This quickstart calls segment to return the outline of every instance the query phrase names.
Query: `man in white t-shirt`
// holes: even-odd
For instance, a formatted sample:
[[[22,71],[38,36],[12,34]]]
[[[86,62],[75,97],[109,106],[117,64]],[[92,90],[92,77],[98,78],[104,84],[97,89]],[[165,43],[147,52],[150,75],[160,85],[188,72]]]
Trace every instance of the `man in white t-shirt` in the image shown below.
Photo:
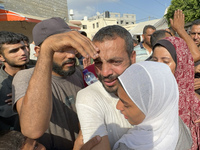
[[[119,140],[122,135],[126,133],[131,126],[121,113],[116,109],[116,105],[118,101],[118,97],[114,94],[117,92],[118,85],[118,81],[117,77],[122,74],[125,69],[133,63],[135,63],[135,51],[133,51],[133,42],[131,34],[127,30],[122,27],[117,25],[108,26],[101,29],[96,33],[93,39],[93,42],[98,49],[100,50],[98,58],[94,60],[96,73],[97,73],[99,81],[78,92],[76,102],[76,106],[79,119],[83,136],[84,143],[96,135],[100,135],[102,138],[101,142],[94,149],[108,149],[112,148],[116,141]]]

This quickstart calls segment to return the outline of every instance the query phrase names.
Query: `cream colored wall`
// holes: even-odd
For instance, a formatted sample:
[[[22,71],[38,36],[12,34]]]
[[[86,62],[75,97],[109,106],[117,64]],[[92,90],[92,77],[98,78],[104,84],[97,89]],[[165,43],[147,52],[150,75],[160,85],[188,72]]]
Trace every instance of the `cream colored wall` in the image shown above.
[[[86,32],[88,37],[88,38],[92,39],[94,35],[95,35],[97,31],[103,27],[110,25],[115,25],[117,21],[115,20],[117,19],[107,18],[102,18],[95,20],[91,21],[87,20],[83,20],[81,21],[82,25],[87,25],[87,29],[85,29],[81,28],[81,30]],[[97,29],[96,25],[97,21],[99,23],[99,27]],[[95,28],[93,28],[93,24],[95,24]]]

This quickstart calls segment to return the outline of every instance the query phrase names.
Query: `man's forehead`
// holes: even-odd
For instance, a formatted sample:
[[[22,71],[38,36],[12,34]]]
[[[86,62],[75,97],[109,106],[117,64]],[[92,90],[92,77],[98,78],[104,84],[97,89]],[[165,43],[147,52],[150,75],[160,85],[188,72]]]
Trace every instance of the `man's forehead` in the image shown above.
[[[9,49],[7,50],[19,48],[24,46],[24,42],[22,40],[21,42],[14,44],[3,44],[2,47],[4,49]]]
[[[113,47],[120,44],[121,46],[121,44],[125,44],[125,40],[119,36],[116,36],[112,38],[105,38],[101,41],[93,41],[93,44],[97,46],[112,47]]]
[[[200,29],[200,25],[193,25],[191,29],[191,30]]]
[[[146,33],[151,32],[157,31],[151,28],[149,28],[146,30]]]

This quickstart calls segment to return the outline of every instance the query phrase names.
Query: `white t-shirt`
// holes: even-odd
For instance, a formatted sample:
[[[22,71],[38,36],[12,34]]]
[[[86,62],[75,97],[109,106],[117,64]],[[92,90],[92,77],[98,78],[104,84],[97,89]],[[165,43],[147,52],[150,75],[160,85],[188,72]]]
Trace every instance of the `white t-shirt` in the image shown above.
[[[98,135],[103,136],[108,135],[110,144],[112,148],[116,142],[120,139],[123,134],[127,133],[128,129],[132,127],[129,123],[120,112],[120,111],[116,109],[116,105],[118,101],[118,98],[113,94],[108,93],[104,88],[99,80],[91,85],[85,88],[78,92],[76,102],[76,107],[80,123],[83,136],[84,142],[85,143],[90,139],[96,135]]]

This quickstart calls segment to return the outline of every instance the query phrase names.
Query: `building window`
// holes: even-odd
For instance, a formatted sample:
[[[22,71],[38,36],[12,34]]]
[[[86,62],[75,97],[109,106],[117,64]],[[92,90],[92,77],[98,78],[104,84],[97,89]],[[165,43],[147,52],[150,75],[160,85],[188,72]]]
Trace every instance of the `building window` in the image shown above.
[[[121,24],[123,24],[123,20],[121,20]]]
[[[126,24],[129,24],[129,22],[126,22]]]
[[[4,5],[2,4],[0,4],[0,9],[5,9]],[[1,0],[0,2],[1,3]]]
[[[96,25],[97,29],[99,27],[99,23],[97,21]]]
[[[82,25],[83,29],[87,29],[87,25],[83,25],[83,27]]]
[[[93,30],[95,28],[95,24],[93,24]]]

